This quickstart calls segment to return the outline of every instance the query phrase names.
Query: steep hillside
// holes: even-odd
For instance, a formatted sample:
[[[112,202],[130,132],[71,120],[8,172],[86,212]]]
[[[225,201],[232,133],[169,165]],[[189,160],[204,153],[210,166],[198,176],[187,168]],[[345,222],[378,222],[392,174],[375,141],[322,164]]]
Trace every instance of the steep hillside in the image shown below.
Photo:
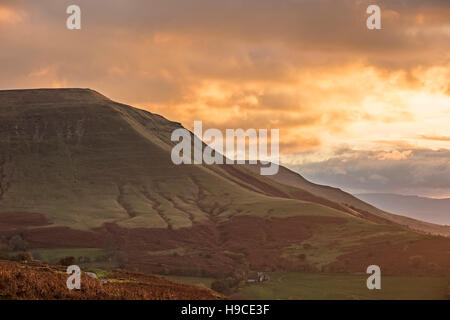
[[[114,102],[89,89],[59,89],[55,90],[28,90],[0,91],[0,247],[13,252],[26,249],[44,258],[60,256],[63,250],[79,259],[81,263],[117,263],[131,269],[178,274],[223,274],[251,269],[321,271],[362,271],[367,265],[383,261],[390,264],[383,269],[393,273],[446,273],[450,267],[450,239],[430,237],[405,229],[403,218],[380,211],[347,194],[323,187],[317,190],[306,184],[294,185],[283,180],[276,181],[253,172],[248,167],[236,165],[173,165],[170,156],[172,131],[182,126],[154,114]],[[424,262],[417,265],[410,261],[418,255]],[[424,225],[411,219],[418,226]]]
[[[236,215],[244,214],[266,217],[274,216],[274,209],[286,208],[283,215],[292,217],[301,213],[291,211],[294,203],[279,198],[313,200],[312,195],[301,190],[278,186],[237,166],[204,166],[174,165],[170,158],[171,143],[169,134],[181,124],[168,121],[157,115],[113,102],[92,91],[69,89],[68,90],[8,91],[0,92],[1,163],[2,181],[0,209],[5,212],[35,212],[44,213],[54,226],[63,226],[81,230],[87,230],[101,226],[106,222],[114,222],[123,227],[144,227],[177,229],[190,226],[198,222],[225,220]],[[315,206],[314,210],[323,215],[340,214],[322,206]],[[317,199],[329,208],[344,209],[338,205],[325,199]],[[300,208],[310,204],[294,202]],[[260,208],[254,208],[253,203],[260,203]]]

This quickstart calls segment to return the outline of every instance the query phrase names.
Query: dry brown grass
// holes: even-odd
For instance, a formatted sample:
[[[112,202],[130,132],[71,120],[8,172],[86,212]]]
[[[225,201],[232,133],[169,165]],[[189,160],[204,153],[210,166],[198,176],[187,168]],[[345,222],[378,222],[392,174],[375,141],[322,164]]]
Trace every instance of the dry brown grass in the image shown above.
[[[93,300],[118,299],[134,300],[138,299],[153,300],[173,300],[181,299],[196,300],[219,299],[223,297],[211,290],[196,286],[184,284],[160,276],[120,271],[115,271],[110,274],[104,283],[100,280],[91,278],[82,273],[81,290],[69,290],[66,286],[67,276],[64,267],[43,265],[30,265],[7,261],[0,261],[0,299],[44,299],[48,300],[59,299]]]

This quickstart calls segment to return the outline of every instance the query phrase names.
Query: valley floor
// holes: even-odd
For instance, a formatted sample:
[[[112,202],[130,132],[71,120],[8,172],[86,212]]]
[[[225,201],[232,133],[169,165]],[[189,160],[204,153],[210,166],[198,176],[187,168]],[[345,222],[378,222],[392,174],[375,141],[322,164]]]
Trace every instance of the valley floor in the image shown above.
[[[270,272],[271,281],[254,284],[247,284],[230,298],[237,299],[283,299],[306,300],[423,300],[435,300],[450,299],[450,279],[443,277],[394,276],[382,276],[381,285],[381,290],[368,290],[366,286],[367,275],[363,274],[314,274],[290,272]],[[211,283],[211,278],[177,277],[173,278],[189,283],[208,287]]]

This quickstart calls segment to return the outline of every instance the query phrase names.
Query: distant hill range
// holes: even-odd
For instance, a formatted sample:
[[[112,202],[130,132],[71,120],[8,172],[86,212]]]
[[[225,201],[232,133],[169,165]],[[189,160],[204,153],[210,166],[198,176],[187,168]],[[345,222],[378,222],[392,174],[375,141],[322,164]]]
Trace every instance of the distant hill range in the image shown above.
[[[437,224],[450,226],[450,198],[442,199],[437,199],[424,197],[393,194],[373,193],[368,194],[357,194],[356,197],[366,202],[383,210],[415,219]]]
[[[171,160],[171,133],[182,126],[159,115],[112,101],[99,93],[88,89],[0,90],[0,251],[28,250],[45,261],[69,255],[86,264],[116,261],[122,268],[168,274],[225,276],[235,272],[285,270],[320,272],[365,272],[367,266],[373,264],[381,265],[384,274],[441,273],[450,272],[450,256],[442,253],[450,246],[450,239],[431,235],[450,235],[450,227],[441,226],[385,212],[338,189],[314,184],[283,166],[276,176],[259,176],[259,165],[174,165]]]

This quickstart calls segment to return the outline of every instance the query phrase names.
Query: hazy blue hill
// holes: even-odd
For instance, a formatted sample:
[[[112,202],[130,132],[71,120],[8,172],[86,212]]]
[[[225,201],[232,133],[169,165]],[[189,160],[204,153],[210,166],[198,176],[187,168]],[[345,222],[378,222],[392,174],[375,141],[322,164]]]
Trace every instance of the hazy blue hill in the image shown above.
[[[370,194],[357,194],[356,197],[383,210],[402,215],[412,218],[432,223],[444,225],[450,225],[450,199],[438,199],[414,196],[409,196],[394,194],[388,194],[372,193]]]

